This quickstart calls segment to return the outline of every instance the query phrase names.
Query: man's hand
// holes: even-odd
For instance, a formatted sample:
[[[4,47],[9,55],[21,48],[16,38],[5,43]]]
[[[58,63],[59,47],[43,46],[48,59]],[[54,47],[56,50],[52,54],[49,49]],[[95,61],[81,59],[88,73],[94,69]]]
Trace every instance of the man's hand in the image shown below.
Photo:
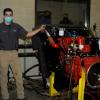
[[[41,32],[45,32],[46,25],[41,25],[40,28]]]
[[[45,29],[46,25],[41,25],[41,26],[35,29],[34,28],[32,32],[28,32],[26,36],[28,38],[29,38],[39,33],[40,32],[45,32]]]

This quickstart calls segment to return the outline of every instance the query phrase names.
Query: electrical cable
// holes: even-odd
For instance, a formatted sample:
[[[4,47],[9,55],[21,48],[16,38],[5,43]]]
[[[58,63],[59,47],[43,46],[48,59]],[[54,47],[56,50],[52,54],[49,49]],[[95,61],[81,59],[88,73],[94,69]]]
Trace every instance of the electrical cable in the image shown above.
[[[36,77],[37,76],[35,75],[29,76],[28,77],[27,73],[36,67],[40,66],[38,65],[40,64],[35,64],[37,65],[34,65],[26,70],[23,74],[23,77],[27,80],[28,80],[30,84],[26,84],[24,85],[26,89],[27,87],[29,89],[31,88],[26,86],[29,85],[30,85],[32,90],[36,91],[39,95],[44,96],[45,96],[45,98],[49,97],[49,95],[45,89],[41,86],[40,85],[36,85],[36,87],[32,85],[34,85],[33,82],[34,84],[34,79],[30,78],[32,77]],[[40,75],[36,75],[39,76],[42,76]]]
[[[28,80],[32,80],[29,75],[28,77],[26,74],[31,70],[34,68],[39,66],[39,64],[35,64],[37,65],[34,65],[29,68],[25,71],[24,70],[23,77]],[[35,76],[37,75],[33,75],[33,77]],[[32,76],[31,75],[31,77],[32,77]]]
[[[70,62],[70,77],[69,81],[70,79],[69,84],[69,89],[68,100],[72,100],[72,62]]]

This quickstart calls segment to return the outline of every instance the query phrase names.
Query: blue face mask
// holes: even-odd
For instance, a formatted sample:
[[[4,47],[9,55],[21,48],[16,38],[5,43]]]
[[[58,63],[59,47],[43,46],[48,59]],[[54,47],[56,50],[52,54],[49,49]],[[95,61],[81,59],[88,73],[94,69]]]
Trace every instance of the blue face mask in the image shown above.
[[[11,17],[5,17],[4,19],[5,23],[11,23],[13,20],[13,18]]]

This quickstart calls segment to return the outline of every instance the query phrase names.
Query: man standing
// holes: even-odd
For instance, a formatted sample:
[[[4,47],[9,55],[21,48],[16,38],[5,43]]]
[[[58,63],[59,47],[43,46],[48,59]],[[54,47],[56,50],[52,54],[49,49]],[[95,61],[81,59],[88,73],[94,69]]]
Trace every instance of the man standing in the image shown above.
[[[27,32],[23,27],[18,24],[13,22],[13,10],[9,8],[5,8],[7,9],[4,9],[3,14],[3,21],[4,22],[0,23],[0,65],[1,81],[1,89],[2,99],[5,100],[10,100],[9,97],[8,89],[7,84],[8,81],[7,76],[9,63],[13,71],[14,76],[16,81],[16,85],[17,95],[18,99],[16,100],[25,100],[24,93],[23,81],[22,76],[21,66],[20,59],[18,57],[18,51],[17,53],[18,45],[18,39],[21,38],[23,39],[27,37],[31,37],[33,36],[42,30],[45,30],[44,26],[43,24],[40,28],[33,30],[35,31],[29,32]]]

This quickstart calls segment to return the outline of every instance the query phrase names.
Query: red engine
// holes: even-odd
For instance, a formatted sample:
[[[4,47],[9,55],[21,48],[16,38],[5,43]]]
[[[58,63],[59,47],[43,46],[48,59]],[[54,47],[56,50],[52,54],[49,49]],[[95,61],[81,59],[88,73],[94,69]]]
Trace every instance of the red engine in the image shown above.
[[[96,56],[92,57],[87,57],[81,58],[78,56],[74,57],[71,57],[73,58],[69,60],[71,60],[71,64],[66,64],[66,73],[68,78],[70,78],[70,73],[71,75],[70,69],[72,66],[72,71],[71,69],[72,73],[72,81],[76,84],[78,84],[79,79],[81,76],[82,67],[83,68],[85,68],[87,80],[87,85],[91,86],[92,88],[96,88],[100,86],[100,75],[99,77],[100,69],[100,57]],[[84,63],[84,65],[81,64]]]
[[[66,63],[65,69],[67,70],[65,72],[67,76],[69,79],[72,72],[72,80],[74,84],[78,84],[79,79],[81,76],[82,67],[83,69],[84,67],[86,71],[87,83],[87,84],[93,88],[95,88],[100,87],[100,56],[98,56],[95,52],[95,55],[90,53],[92,48],[90,44],[86,44],[85,42],[85,38],[81,36],[77,37],[68,37],[58,38],[59,47],[61,48],[59,53],[59,57],[61,65],[64,65],[62,64]]]
[[[52,47],[58,49],[58,55],[56,56],[59,56],[60,68],[59,67],[55,68],[55,77],[54,88],[59,91],[59,90],[61,91],[66,88],[65,84],[69,85],[66,87],[69,87],[73,85],[74,86],[78,85],[79,80],[81,77],[82,70],[84,67],[86,74],[86,86],[88,86],[92,88],[90,89],[89,87],[89,92],[93,89],[97,91],[99,88],[100,90],[100,39],[98,38],[93,38],[88,35],[87,34],[86,37],[84,32],[82,35],[80,31],[80,35],[78,31],[76,33],[75,31],[73,32],[69,30],[65,31],[65,29],[60,36],[56,38],[56,44],[54,40],[53,42],[49,40]],[[63,81],[63,80],[67,80],[68,81]],[[49,37],[50,39],[50,35],[48,35]],[[80,30],[83,31],[85,30]],[[57,33],[58,35],[58,30]],[[92,93],[95,94],[97,93]]]

